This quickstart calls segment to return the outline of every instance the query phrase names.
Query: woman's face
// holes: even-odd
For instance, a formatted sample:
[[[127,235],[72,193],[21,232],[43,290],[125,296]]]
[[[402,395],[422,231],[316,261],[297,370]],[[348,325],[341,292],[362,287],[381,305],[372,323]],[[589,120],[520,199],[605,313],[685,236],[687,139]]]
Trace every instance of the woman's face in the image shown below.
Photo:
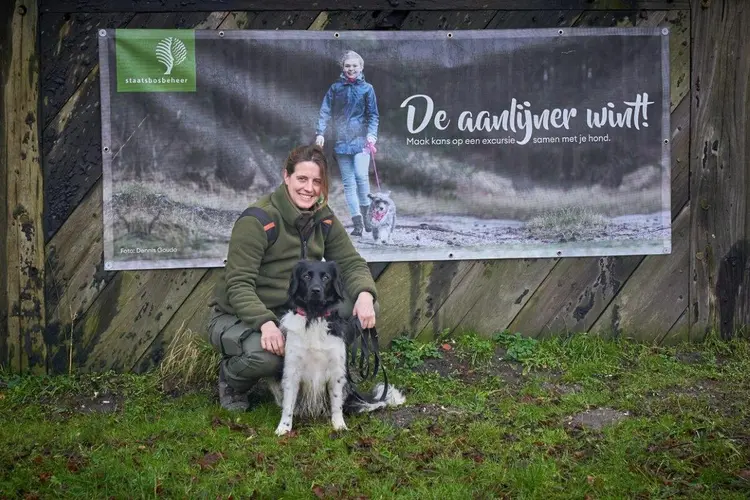
[[[293,174],[289,175],[285,168],[283,172],[284,180],[292,202],[299,208],[303,210],[308,210],[312,208],[320,196],[323,184],[320,167],[314,161],[303,161],[295,164],[295,169]]]
[[[347,78],[354,79],[358,78],[362,71],[362,67],[358,58],[349,58],[344,61],[342,67],[343,71]]]

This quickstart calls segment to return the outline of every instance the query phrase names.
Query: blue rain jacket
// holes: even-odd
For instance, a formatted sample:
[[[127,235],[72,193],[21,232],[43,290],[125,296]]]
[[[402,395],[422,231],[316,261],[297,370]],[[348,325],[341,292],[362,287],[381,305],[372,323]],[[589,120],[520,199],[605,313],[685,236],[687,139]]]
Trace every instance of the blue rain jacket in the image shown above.
[[[356,154],[362,152],[368,135],[377,139],[379,120],[376,97],[373,86],[365,81],[364,74],[360,74],[356,81],[351,82],[342,74],[339,79],[331,85],[324,98],[321,106],[316,134],[323,136],[331,123],[334,141],[334,151],[339,154]]]

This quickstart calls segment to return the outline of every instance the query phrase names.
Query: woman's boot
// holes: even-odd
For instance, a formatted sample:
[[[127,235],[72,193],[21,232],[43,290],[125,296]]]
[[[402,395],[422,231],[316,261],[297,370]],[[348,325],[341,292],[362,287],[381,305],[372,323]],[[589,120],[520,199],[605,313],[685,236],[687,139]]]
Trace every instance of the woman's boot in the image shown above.
[[[353,225],[354,223],[354,228],[353,230],[350,234],[353,236],[360,236],[362,235],[363,225],[363,219],[361,215],[357,215],[352,217]]]
[[[365,206],[360,206],[360,211],[363,217],[364,229],[367,232],[371,232],[372,230],[370,215],[369,213],[370,205]]]

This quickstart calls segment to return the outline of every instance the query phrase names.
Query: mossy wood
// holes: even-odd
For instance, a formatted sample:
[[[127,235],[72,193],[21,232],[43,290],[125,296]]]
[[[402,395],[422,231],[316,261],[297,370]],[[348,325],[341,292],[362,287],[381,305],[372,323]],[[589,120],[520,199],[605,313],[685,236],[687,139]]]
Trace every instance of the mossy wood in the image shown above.
[[[711,330],[719,331],[724,338],[731,337],[738,326],[750,324],[750,124],[750,44],[750,10],[748,3],[740,0],[727,0],[719,2],[702,2],[692,1],[692,12],[693,108],[691,123],[690,185],[691,213],[690,287],[691,338],[701,339]]]
[[[0,294],[0,352],[2,364],[9,364],[17,371],[45,372],[46,366],[46,345],[44,335],[46,307],[44,297],[44,241],[42,226],[44,192],[39,143],[39,81],[38,14],[36,1],[17,0],[2,7],[4,28],[0,36],[3,84],[2,107],[0,118],[2,122],[2,154],[0,170],[2,201],[2,234],[0,280],[3,290]]]

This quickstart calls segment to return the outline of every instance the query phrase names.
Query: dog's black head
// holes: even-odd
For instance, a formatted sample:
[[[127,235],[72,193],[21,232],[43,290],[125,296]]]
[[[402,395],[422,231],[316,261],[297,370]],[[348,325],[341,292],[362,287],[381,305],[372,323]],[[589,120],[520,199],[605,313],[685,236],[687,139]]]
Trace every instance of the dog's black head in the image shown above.
[[[294,267],[288,291],[290,305],[302,311],[310,318],[324,316],[343,299],[343,282],[338,265],[331,261],[325,262],[319,261],[301,260]]]

